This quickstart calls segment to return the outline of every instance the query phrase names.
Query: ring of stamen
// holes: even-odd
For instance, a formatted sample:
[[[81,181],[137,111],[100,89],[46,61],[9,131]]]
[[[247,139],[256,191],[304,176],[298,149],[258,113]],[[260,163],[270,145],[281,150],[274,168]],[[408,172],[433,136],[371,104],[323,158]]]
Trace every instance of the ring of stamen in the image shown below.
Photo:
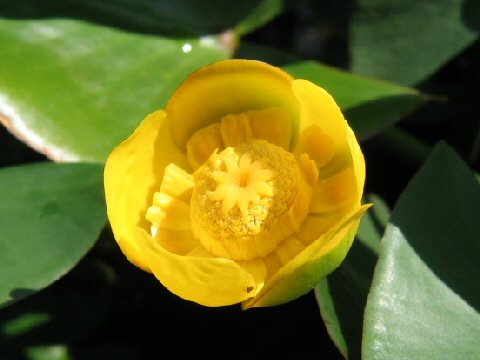
[[[195,184],[191,200],[191,219],[192,231],[204,247],[217,256],[238,260],[247,260],[266,255],[275,250],[278,243],[295,231],[295,224],[302,221],[306,213],[291,210],[300,197],[309,202],[311,190],[293,155],[283,149],[264,140],[256,140],[234,147],[228,147],[219,153],[215,151],[206,163],[193,174]],[[304,196],[307,191],[308,196]]]

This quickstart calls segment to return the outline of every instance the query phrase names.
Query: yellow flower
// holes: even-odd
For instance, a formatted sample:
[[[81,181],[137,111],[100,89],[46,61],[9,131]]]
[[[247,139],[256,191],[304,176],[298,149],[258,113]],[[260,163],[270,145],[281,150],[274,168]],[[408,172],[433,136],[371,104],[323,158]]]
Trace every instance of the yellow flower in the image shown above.
[[[331,96],[326,91],[307,81],[295,79],[281,70],[261,62],[242,60],[226,60],[203,68],[192,74],[174,93],[165,109],[154,112],[141,123],[134,133],[110,153],[105,170],[105,186],[108,215],[116,240],[124,253],[133,264],[152,273],[172,292],[185,299],[209,306],[222,306],[241,302],[244,308],[276,305],[292,300],[307,292],[341,263],[351,245],[361,217],[368,206],[360,206],[365,174],[364,159],[356,139]]]

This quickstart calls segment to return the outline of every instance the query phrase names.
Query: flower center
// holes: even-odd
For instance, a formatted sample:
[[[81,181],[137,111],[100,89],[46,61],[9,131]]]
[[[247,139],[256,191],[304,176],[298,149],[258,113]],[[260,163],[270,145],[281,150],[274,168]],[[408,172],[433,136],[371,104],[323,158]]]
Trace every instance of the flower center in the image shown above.
[[[238,260],[247,260],[266,255],[275,250],[277,244],[297,230],[295,224],[301,222],[306,215],[293,209],[302,188],[307,187],[303,174],[292,154],[277,146],[262,140],[256,140],[234,147],[228,147],[218,154],[216,150],[206,163],[193,174],[195,184],[191,200],[191,219],[193,232],[205,248],[217,256]]]

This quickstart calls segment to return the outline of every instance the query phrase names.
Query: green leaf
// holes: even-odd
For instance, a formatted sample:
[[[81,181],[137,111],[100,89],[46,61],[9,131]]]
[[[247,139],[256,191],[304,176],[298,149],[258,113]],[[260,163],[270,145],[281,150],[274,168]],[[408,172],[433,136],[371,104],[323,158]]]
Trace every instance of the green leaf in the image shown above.
[[[51,162],[0,169],[0,307],[33,293],[52,283],[72,268],[93,245],[106,222],[106,214],[103,196],[102,167],[94,164],[80,164],[58,165]]]
[[[417,107],[425,102],[428,98],[415,90],[384,81],[366,78],[312,61],[299,61],[282,67],[297,78],[307,79],[324,88],[333,96],[345,115],[350,125],[354,130],[358,138],[364,140],[369,138],[397,121]]]
[[[459,157],[444,143],[437,145],[429,158],[402,194],[394,210],[384,238],[365,313],[364,336],[362,348],[364,359],[480,359],[480,348],[477,343],[480,336],[480,285],[478,281],[480,249],[479,243],[480,225],[478,218],[480,211],[480,187],[473,174]]]
[[[314,288],[315,296],[319,305],[321,315],[329,335],[335,345],[343,356],[345,359],[349,358],[349,353],[348,346],[345,339],[339,319],[337,315],[333,297],[329,285],[328,279],[325,278]],[[356,246],[355,242],[350,250],[350,254]],[[344,262],[348,260],[348,255]],[[333,276],[334,273],[329,276]]]
[[[473,43],[478,37],[480,30],[480,2],[473,0],[392,0],[388,1],[380,0],[360,0],[357,5],[359,9],[353,17],[351,29],[350,51],[353,71],[367,75],[385,79],[407,85],[413,85],[425,79],[460,52]]]
[[[0,120],[15,134],[37,150],[56,160],[82,160],[103,162],[113,147],[126,138],[146,115],[164,106],[172,93],[191,71],[201,66],[227,57],[227,53],[219,48],[219,44],[214,38],[192,39],[173,39],[126,33],[121,31],[70,20],[37,20],[23,21],[1,20],[0,25],[0,46],[2,53],[0,60]]]
[[[322,316],[330,336],[342,354],[348,359],[360,359],[363,321],[363,314],[380,246],[380,240],[389,217],[389,211],[382,199],[375,195],[368,195],[365,200],[375,205],[363,216],[357,236],[346,258],[337,270],[326,278],[315,288],[315,292]]]

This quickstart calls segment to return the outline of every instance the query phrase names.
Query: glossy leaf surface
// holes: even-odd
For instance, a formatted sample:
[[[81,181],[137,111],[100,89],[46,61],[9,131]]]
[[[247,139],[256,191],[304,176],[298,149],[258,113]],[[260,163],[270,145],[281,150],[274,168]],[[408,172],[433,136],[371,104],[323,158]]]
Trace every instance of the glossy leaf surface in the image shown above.
[[[22,21],[0,20],[0,45],[2,52],[0,59],[0,120],[16,135],[39,151],[56,160],[83,160],[103,162],[113,147],[126,138],[147,114],[164,106],[172,93],[191,71],[203,65],[227,57],[226,52],[220,49],[214,37],[201,40],[163,38],[129,33],[72,20],[34,20]]]
[[[434,149],[433,153],[402,194],[394,210],[383,241],[365,313],[364,336],[362,348],[364,359],[383,359],[387,358],[404,359],[450,359],[454,358],[475,359],[480,357],[478,342],[480,335],[480,284],[478,280],[478,259],[480,255],[480,223],[477,218],[480,211],[480,187],[473,174],[457,155],[446,145],[442,143]]]

